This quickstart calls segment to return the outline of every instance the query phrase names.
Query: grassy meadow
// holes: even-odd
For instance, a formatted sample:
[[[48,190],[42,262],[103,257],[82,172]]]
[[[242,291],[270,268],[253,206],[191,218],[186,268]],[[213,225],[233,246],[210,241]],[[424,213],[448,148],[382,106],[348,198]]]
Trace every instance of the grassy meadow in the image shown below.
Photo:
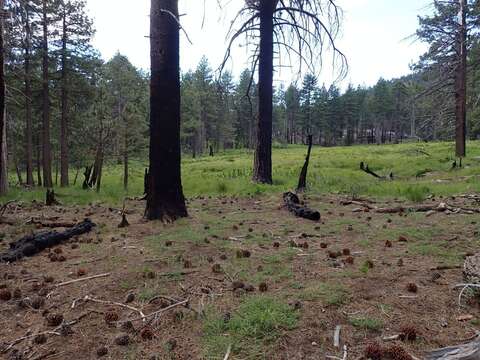
[[[313,193],[330,193],[387,198],[402,198],[419,202],[430,194],[449,195],[480,191],[480,141],[468,142],[468,157],[464,160],[463,169],[452,170],[451,166],[454,159],[454,144],[450,142],[393,144],[389,145],[368,145],[326,148],[317,146],[313,148],[308,177],[309,191]],[[295,187],[306,152],[306,146],[289,146],[287,147],[275,147],[273,151],[273,186],[255,184],[251,181],[253,157],[253,152],[248,150],[233,150],[220,153],[213,157],[206,156],[193,159],[184,155],[182,167],[184,192],[188,198],[201,195],[214,196],[232,195],[243,197],[260,195],[264,193],[278,193]],[[123,165],[108,165],[104,168],[101,193],[90,190],[82,190],[83,175],[80,171],[76,185],[69,188],[57,190],[58,198],[64,204],[85,204],[99,201],[111,204],[120,204],[125,196],[140,196],[143,191],[143,173],[147,161],[133,161],[130,165],[130,185],[127,194],[123,189]],[[28,190],[13,187],[8,197],[0,200],[44,200],[44,190]],[[362,160],[373,170],[381,175],[387,175],[392,171],[395,177],[394,181],[384,181],[376,179],[360,170],[359,165]],[[12,173],[12,182],[17,180]]]

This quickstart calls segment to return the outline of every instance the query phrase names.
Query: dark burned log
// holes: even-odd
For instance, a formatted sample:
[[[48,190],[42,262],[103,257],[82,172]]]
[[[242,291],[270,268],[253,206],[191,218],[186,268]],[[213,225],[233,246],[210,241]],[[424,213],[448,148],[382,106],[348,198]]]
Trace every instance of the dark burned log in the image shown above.
[[[47,189],[46,194],[46,199],[45,204],[48,206],[59,205],[59,203],[55,198],[55,194],[53,189]]]
[[[214,151],[212,146],[210,144],[209,149],[209,156],[212,157],[214,156]]]
[[[308,149],[306,158],[299,177],[299,183],[298,181],[297,191],[303,191],[306,187],[306,181],[308,169],[309,162],[311,153],[312,143],[312,139],[313,139],[312,135],[308,135]]]
[[[302,205],[301,204],[299,199],[297,195],[291,192],[287,192],[283,194],[283,199],[285,204],[289,211],[293,213],[295,216],[315,221],[319,221],[321,217],[319,212]]]
[[[425,359],[430,360],[475,360],[480,359],[480,337],[476,337],[472,342],[465,344],[457,345],[435,350],[427,353]]]
[[[360,164],[360,169],[368,174],[377,178],[380,179],[386,180],[387,178],[386,176],[381,176],[379,175],[369,168],[368,164],[366,164],[362,161]],[[387,179],[393,180],[394,176],[393,172],[391,172],[388,177],[389,178]]]
[[[57,245],[75,236],[90,232],[95,225],[90,219],[85,219],[84,221],[76,225],[72,228],[62,232],[50,231],[52,232],[43,232],[32,235],[28,235],[17,241],[10,244],[10,249],[0,254],[0,262],[13,262],[23,258],[24,257],[31,257],[46,249]]]

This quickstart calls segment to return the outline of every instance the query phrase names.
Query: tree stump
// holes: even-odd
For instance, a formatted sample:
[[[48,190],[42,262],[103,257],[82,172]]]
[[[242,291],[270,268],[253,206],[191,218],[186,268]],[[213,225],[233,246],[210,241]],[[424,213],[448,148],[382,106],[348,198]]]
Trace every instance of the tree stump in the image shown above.
[[[47,189],[46,194],[46,200],[45,204],[48,206],[58,205],[59,203],[55,198],[55,194],[53,189]]]

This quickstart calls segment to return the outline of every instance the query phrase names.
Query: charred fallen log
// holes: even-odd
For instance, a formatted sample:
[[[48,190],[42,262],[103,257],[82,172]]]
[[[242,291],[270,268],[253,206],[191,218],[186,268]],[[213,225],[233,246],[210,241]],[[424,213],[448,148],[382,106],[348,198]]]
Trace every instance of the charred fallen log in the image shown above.
[[[84,221],[63,232],[58,232],[54,231],[48,232],[43,232],[32,235],[28,235],[17,241],[10,243],[10,249],[0,254],[0,262],[13,262],[23,258],[24,257],[31,257],[48,248],[58,245],[67,240],[75,236],[90,232],[95,225],[90,219],[85,219]]]
[[[368,164],[366,164],[362,161],[360,164],[360,169],[366,173],[380,179],[386,180],[388,178],[385,176],[381,176],[379,175],[369,168]],[[391,172],[388,177],[389,180],[393,180],[394,176],[393,172]]]
[[[283,194],[283,199],[286,206],[288,210],[298,217],[301,217],[306,219],[315,221],[319,221],[321,217],[319,212],[302,205],[297,195],[291,192],[287,192]]]

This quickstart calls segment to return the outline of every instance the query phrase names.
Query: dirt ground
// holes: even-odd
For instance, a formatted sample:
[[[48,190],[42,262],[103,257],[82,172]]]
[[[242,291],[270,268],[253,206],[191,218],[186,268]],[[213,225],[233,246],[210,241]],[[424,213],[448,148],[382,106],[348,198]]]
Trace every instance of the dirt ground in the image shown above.
[[[0,318],[0,359],[97,359],[103,352],[106,359],[221,359],[226,349],[217,349],[216,355],[205,348],[205,311],[221,314],[233,313],[245,299],[252,296],[269,296],[295,307],[300,319],[292,330],[281,329],[277,338],[261,346],[261,354],[252,355],[248,349],[236,348],[229,359],[324,359],[327,355],[342,358],[346,347],[348,360],[361,358],[367,345],[375,341],[385,346],[399,344],[411,354],[422,358],[425,351],[465,341],[475,335],[480,323],[479,303],[475,298],[463,299],[462,306],[458,304],[459,289],[452,288],[462,281],[463,258],[478,251],[480,215],[444,212],[426,213],[380,214],[355,204],[343,206],[341,196],[307,196],[308,205],[321,211],[321,222],[313,222],[295,217],[281,206],[281,195],[248,199],[226,198],[198,198],[189,200],[190,218],[168,225],[142,220],[144,202],[131,200],[126,205],[129,227],[119,228],[120,210],[96,204],[84,207],[47,207],[37,203],[11,203],[3,217],[13,224],[1,224],[0,252],[8,248],[8,243],[32,232],[51,230],[28,222],[33,218],[45,224],[55,221],[76,222],[88,217],[97,224],[94,231],[75,238],[65,244],[12,264],[0,264]],[[444,199],[429,199],[425,204],[446,203],[460,207],[478,208],[478,201],[459,197]],[[387,340],[392,336],[403,334],[409,329],[417,334],[415,340]],[[254,286],[254,291],[232,290],[233,281]],[[408,206],[401,201],[370,204],[377,207]],[[334,330],[341,324],[339,348],[334,346]],[[269,289],[261,294],[258,286],[264,282]],[[61,284],[76,279],[83,281]],[[86,279],[97,274],[103,277]],[[141,313],[148,317],[144,322]]]

